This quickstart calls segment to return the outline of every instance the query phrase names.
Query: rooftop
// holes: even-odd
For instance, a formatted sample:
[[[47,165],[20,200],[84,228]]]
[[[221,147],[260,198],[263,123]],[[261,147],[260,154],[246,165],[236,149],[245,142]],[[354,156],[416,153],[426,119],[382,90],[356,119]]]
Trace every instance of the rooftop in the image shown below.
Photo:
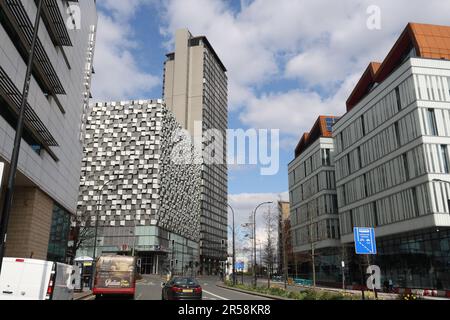
[[[414,23],[408,23],[408,24],[395,44],[382,63],[376,62],[371,62],[352,92],[347,102],[347,111],[349,111],[359,103],[373,88],[377,84],[383,81],[405,61],[411,57],[445,60],[450,60],[450,26],[444,26]]]
[[[319,117],[309,133],[304,133],[297,146],[295,150],[295,158],[299,157],[303,152],[307,150],[307,148],[320,138],[323,137],[327,137],[332,138],[332,128],[339,118],[335,116],[319,116]]]

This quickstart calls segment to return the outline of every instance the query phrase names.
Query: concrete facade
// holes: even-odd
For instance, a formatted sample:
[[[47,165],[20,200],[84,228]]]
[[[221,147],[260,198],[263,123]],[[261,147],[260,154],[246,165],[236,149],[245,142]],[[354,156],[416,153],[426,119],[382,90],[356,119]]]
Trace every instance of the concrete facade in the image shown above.
[[[47,248],[49,243],[50,229],[54,204],[52,199],[37,188],[21,188],[15,191],[15,201],[13,205],[8,231],[8,246],[6,252],[6,256],[23,257],[32,257],[36,259],[47,260]]]
[[[423,229],[441,227],[450,227],[450,211],[448,199],[450,199],[450,183],[434,182],[435,178],[449,181],[449,155],[448,147],[450,143],[449,108],[450,97],[449,93],[450,61],[411,58],[404,63],[337,123],[333,133],[336,143],[336,172],[342,239],[344,243],[353,242],[353,226],[368,226],[375,227],[377,236],[381,237]]]
[[[82,145],[80,138],[83,114],[90,95],[90,82],[97,21],[96,4],[94,0],[83,0],[78,2],[56,1],[44,2],[38,37],[39,37],[28,99],[28,107],[18,166],[17,188],[35,188],[34,194],[45,194],[54,204],[64,208],[69,215],[76,212],[82,153]],[[18,107],[25,77],[30,35],[37,11],[35,1],[1,1],[0,52],[0,101],[1,105],[0,124],[0,161],[6,162],[5,179],[13,148]],[[39,239],[39,250],[31,242],[29,247],[25,248],[16,235],[9,233],[7,246],[8,254],[28,257],[33,250],[38,257],[45,258],[46,244]],[[33,212],[27,211],[26,218],[21,223],[44,221],[50,225],[42,226],[42,232],[50,231],[51,217],[49,224],[48,217],[54,209],[46,203],[37,201]],[[12,211],[10,231],[27,229],[18,227],[17,209]],[[14,207],[23,202],[20,196],[28,197],[26,193],[19,191],[14,197]]]
[[[332,126],[338,119],[334,117],[320,117],[311,131],[303,136],[296,151],[296,158],[289,165],[289,181],[291,221],[293,248],[294,252],[299,253],[311,250],[313,245],[316,250],[331,247],[338,247],[340,243],[339,225],[334,166],[334,144],[331,135]]]
[[[167,59],[165,63],[163,92],[166,105],[173,113],[180,124],[196,139],[200,139],[206,129],[217,129],[225,138],[228,125],[227,96],[227,82],[226,69],[210,44],[206,37],[193,37],[188,30],[183,29],[176,32],[175,41],[175,52],[167,55]],[[223,142],[223,150],[218,150],[223,156],[221,163],[212,165],[204,164],[202,174],[202,201],[200,246],[202,270],[205,273],[218,273],[223,261],[227,261],[227,205],[228,175],[226,161],[227,150],[226,141]]]
[[[450,69],[448,37],[450,27],[410,23],[382,63],[371,62],[347,101],[347,112],[333,125],[332,137],[323,138],[305,147],[304,140],[308,140],[308,135],[304,135],[296,151],[296,158],[290,165],[289,174],[291,197],[294,247],[298,251],[307,250],[308,246],[302,247],[302,237],[308,233],[296,230],[295,224],[303,223],[311,212],[309,206],[301,206],[306,191],[301,187],[298,193],[297,180],[306,181],[324,161],[318,157],[312,158],[312,162],[303,169],[300,163],[327,144],[333,151],[332,162],[335,175],[335,186],[330,188],[337,197],[341,249],[325,259],[320,255],[316,260],[316,266],[333,261],[328,270],[329,277],[327,281],[339,283],[340,260],[345,261],[345,278],[359,287],[365,280],[359,270],[370,263],[380,267],[382,283],[391,280],[396,288],[449,290],[450,204]],[[372,256],[356,255],[354,249],[354,227],[371,227],[375,229],[377,245],[377,254]],[[311,188],[306,188],[307,200],[311,195]],[[332,250],[333,245],[327,243],[323,248]],[[313,183],[313,194],[317,191]],[[312,276],[309,269],[306,276]],[[300,221],[295,222],[295,214]]]

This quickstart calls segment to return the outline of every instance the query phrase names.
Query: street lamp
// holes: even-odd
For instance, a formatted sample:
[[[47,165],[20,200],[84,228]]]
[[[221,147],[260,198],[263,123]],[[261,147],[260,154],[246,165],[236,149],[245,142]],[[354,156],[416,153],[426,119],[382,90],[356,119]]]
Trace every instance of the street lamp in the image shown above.
[[[32,31],[32,36],[28,59],[26,72],[24,82],[23,91],[20,103],[20,107],[17,122],[13,148],[7,180],[6,190],[2,209],[2,213],[0,216],[0,272],[2,268],[3,259],[6,247],[7,232],[13,201],[13,196],[16,182],[17,170],[24,125],[28,99],[30,85],[31,81],[33,65],[35,57],[36,46],[38,42],[38,32],[40,24],[43,0],[38,0],[37,5],[37,9],[34,27]]]
[[[233,234],[232,235],[232,242],[233,247],[232,260],[232,264],[233,282],[234,287],[236,284],[236,272],[235,268],[236,260],[235,241],[235,214],[233,208],[228,203],[228,207],[231,209],[232,213],[232,226],[233,224],[232,230]]]
[[[95,277],[96,267],[96,251],[97,247],[98,227],[98,222],[99,218],[100,208],[102,201],[103,193],[103,189],[110,183],[114,181],[115,180],[107,180],[109,181],[105,182],[99,190],[100,195],[99,197],[99,201],[97,205],[96,219],[95,224],[94,246],[93,253],[93,264],[94,262],[93,268],[92,279]],[[92,281],[91,282],[91,290],[93,285],[93,281]]]
[[[256,266],[256,213],[259,207],[260,207],[266,204],[273,204],[273,202],[271,201],[269,202],[264,202],[258,205],[253,212],[253,237],[254,259],[253,271],[254,277],[254,286],[257,287],[257,283]]]

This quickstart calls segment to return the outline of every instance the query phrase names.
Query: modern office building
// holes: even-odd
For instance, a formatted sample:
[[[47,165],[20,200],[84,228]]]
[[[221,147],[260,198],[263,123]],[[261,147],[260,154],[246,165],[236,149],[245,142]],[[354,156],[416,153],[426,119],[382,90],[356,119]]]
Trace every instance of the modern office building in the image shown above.
[[[333,126],[333,136],[335,143],[335,161],[341,237],[342,243],[353,246],[353,227],[375,227],[378,252],[371,262],[380,266],[384,281],[391,278],[396,286],[406,288],[421,288],[450,289],[450,112],[450,27],[409,23],[382,63],[371,63],[354,89],[347,102],[347,113]]]
[[[82,153],[82,143],[80,139],[83,115],[90,96],[90,83],[96,34],[97,16],[95,0],[83,0],[75,2],[46,0],[43,5],[30,86],[18,167],[18,171],[12,209],[8,227],[6,250],[7,256],[65,261],[71,215],[76,213]],[[9,168],[8,163],[11,159],[16,128],[37,9],[36,1],[20,0],[0,1],[0,162],[7,163],[2,186],[4,186]],[[2,188],[0,197],[3,205],[5,190]]]
[[[202,133],[205,137],[203,144],[204,148],[215,140],[210,136],[205,134],[206,130],[213,129],[217,130],[225,137],[228,124],[227,97],[227,80],[226,69],[206,37],[202,36],[196,37],[192,36],[188,30],[183,29],[176,32],[175,47],[175,52],[168,54],[164,70],[164,86],[163,91],[164,99],[168,109],[172,111],[178,121],[191,135],[195,139],[201,139]],[[217,273],[223,261],[227,261],[227,183],[228,177],[226,161],[227,150],[226,139],[223,139],[221,146],[223,150],[214,150],[216,158],[221,158],[219,163],[212,164],[204,163],[202,173],[202,202],[201,219],[200,250],[202,273],[206,274]]]
[[[316,277],[318,281],[328,282],[336,280],[340,263],[340,243],[339,222],[333,158],[334,160],[334,145],[332,137],[332,129],[338,118],[330,116],[320,116],[309,133],[303,135],[295,150],[295,159],[289,165],[290,216],[293,250],[298,257],[299,272],[310,276],[312,271],[311,257],[314,251],[316,270]]]
[[[83,248],[77,255],[93,255],[98,256],[104,253],[135,254],[140,258],[141,270],[143,274],[164,274],[171,271],[196,274],[199,265],[201,165],[193,165],[177,164],[177,158],[180,152],[191,152],[191,145],[185,143],[180,134],[181,127],[161,101],[129,101],[106,103],[98,103],[92,106],[87,119],[80,193],[78,207],[78,216],[87,223],[78,225],[81,234],[88,237]],[[95,230],[97,230],[97,242],[95,242]]]

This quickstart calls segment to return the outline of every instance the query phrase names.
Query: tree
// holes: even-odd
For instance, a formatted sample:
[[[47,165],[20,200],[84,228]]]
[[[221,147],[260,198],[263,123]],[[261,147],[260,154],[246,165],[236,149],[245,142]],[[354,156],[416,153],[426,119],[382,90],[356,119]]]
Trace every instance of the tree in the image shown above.
[[[82,248],[94,246],[95,236],[95,232],[94,228],[90,225],[91,217],[90,213],[85,211],[81,214],[76,214],[71,217],[71,231],[70,238],[72,245],[68,249],[68,254],[70,259],[70,263],[73,263],[76,256],[78,250]]]
[[[266,241],[264,249],[264,261],[267,267],[268,286],[270,289],[270,277],[272,273],[273,275],[274,266],[276,259],[276,248],[275,246],[276,242],[275,235],[277,230],[277,226],[278,218],[269,208],[264,215],[265,226],[266,236]]]

